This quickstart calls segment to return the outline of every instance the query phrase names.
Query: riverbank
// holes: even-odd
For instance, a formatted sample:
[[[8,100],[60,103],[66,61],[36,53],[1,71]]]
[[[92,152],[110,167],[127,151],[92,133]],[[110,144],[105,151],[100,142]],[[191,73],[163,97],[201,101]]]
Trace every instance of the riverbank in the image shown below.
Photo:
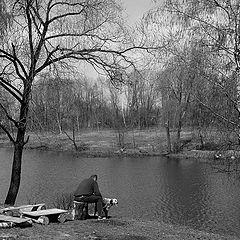
[[[144,130],[124,131],[121,136],[121,140],[124,147],[121,147],[119,143],[119,134],[113,130],[84,130],[75,136],[76,149],[73,143],[71,133],[54,134],[52,133],[29,133],[29,141],[24,148],[53,151],[71,152],[78,156],[91,157],[98,157],[125,156],[123,155],[132,156],[156,156],[164,154],[166,150],[166,141],[165,132],[160,129],[148,129]],[[0,147],[11,147],[12,145],[9,141],[6,135],[0,135]]]
[[[194,139],[192,132],[186,130],[181,133],[181,138],[183,142],[187,140],[188,144],[185,144],[183,150],[176,154],[167,154],[166,135],[165,130],[163,129],[154,128],[154,129],[124,131],[121,136],[124,147],[121,147],[119,143],[119,135],[116,131],[107,129],[101,130],[93,130],[89,129],[83,130],[75,136],[75,140],[76,148],[73,143],[73,142],[70,138],[72,137],[70,132],[59,134],[55,134],[47,132],[39,133],[30,133],[26,135],[29,136],[29,141],[25,146],[26,149],[31,149],[47,151],[55,151],[68,152],[80,157],[103,157],[126,156],[138,157],[145,156],[157,156],[164,155],[171,158],[184,159],[192,159],[203,162],[207,162],[215,159],[216,150],[197,150],[197,139]],[[225,151],[221,153],[223,158],[227,158],[233,156],[240,158],[240,148],[233,151],[231,150]],[[11,143],[5,134],[1,134],[0,137],[0,147],[12,147]]]
[[[1,229],[0,235],[0,239],[13,240],[34,240],[46,240],[50,239],[59,240],[125,240],[196,240],[196,239],[203,240],[236,240],[240,238],[232,236],[223,236],[216,234],[199,231],[182,226],[176,226],[153,221],[145,221],[122,218],[114,218],[101,221],[93,220],[79,221],[71,221],[60,224],[56,223],[52,223],[46,226],[35,224],[31,227],[23,229],[18,228],[6,229]]]
[[[197,150],[198,140],[194,138],[194,134],[190,131],[185,130],[181,134],[181,138],[183,142],[187,140],[188,143],[184,145],[182,151],[176,154],[167,154],[166,134],[164,129],[153,128],[155,129],[134,130],[124,131],[121,136],[123,147],[120,146],[119,141],[119,133],[113,130],[106,129],[102,130],[98,130],[86,129],[75,135],[75,142],[76,146],[74,146],[70,132],[59,134],[54,134],[49,132],[35,133],[30,133],[26,135],[29,136],[29,140],[25,147],[27,149],[31,149],[47,151],[53,151],[68,152],[80,157],[104,157],[127,156],[135,157],[156,156],[164,155],[170,158],[185,159],[183,160],[192,159],[203,162],[208,162],[214,160],[217,150]],[[240,157],[240,148],[233,151],[231,150],[221,151],[222,159],[230,158],[231,156]],[[5,134],[1,134],[0,137],[0,147],[12,147],[11,143]]]

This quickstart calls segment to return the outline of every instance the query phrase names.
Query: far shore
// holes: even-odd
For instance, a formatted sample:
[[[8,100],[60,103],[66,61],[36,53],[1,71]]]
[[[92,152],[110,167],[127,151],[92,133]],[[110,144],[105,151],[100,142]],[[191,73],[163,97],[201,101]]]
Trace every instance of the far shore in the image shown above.
[[[49,132],[37,133],[30,133],[26,136],[30,136],[29,141],[25,146],[25,149],[32,149],[44,151],[52,151],[72,153],[76,156],[83,157],[112,157],[125,156],[136,157],[159,156],[165,156],[170,158],[185,159],[192,159],[203,162],[206,162],[214,160],[216,154],[216,150],[197,150],[192,147],[190,142],[190,147],[176,154],[172,153],[168,155],[166,143],[166,134],[164,129],[152,128],[148,129],[140,130],[129,130],[123,132],[123,140],[124,148],[119,145],[118,133],[116,131],[107,129],[99,130],[86,129],[77,134],[76,133],[75,141],[77,149],[74,146],[73,142],[68,136],[72,137],[70,132],[58,134]],[[5,148],[11,148],[12,144],[5,134],[0,134],[0,147]],[[232,155],[240,157],[240,151],[231,151],[231,150],[224,153],[227,157]],[[192,133],[189,131],[183,131],[181,135],[183,139],[190,139]]]
[[[30,138],[25,147],[27,149],[32,149],[50,151],[70,152],[78,156],[91,157],[101,157],[124,156],[159,156],[166,153],[165,138],[165,134],[163,131],[156,129],[150,129],[144,130],[125,131],[123,141],[125,147],[120,147],[118,139],[118,134],[113,130],[84,130],[76,135],[76,144],[79,149],[75,149],[73,142],[69,138],[67,134],[71,137],[71,133],[53,134],[54,133],[29,133]],[[0,137],[0,147],[12,147],[12,144],[3,133]]]

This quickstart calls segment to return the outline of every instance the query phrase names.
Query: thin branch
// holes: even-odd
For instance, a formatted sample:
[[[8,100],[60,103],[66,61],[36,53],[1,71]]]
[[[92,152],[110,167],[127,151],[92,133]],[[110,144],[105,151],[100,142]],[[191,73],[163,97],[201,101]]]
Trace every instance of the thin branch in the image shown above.
[[[66,2],[60,1],[62,2],[57,2],[51,5],[52,0],[49,2],[49,7],[48,5],[49,10],[50,10],[56,6],[59,5],[64,5],[74,7],[79,6],[84,7],[85,5],[81,3],[74,3]]]
[[[2,78],[0,76],[0,81],[4,82],[3,83],[11,88],[16,92],[18,93],[16,94],[19,94],[22,98],[22,93],[15,87],[11,84]]]
[[[19,127],[19,123],[9,115],[5,107],[0,103],[0,106],[3,110],[5,114],[10,121],[14,123],[14,125],[18,128]]]
[[[68,12],[68,13],[56,16],[49,20],[49,24],[58,19],[64,18],[70,16],[80,15],[84,10],[84,8],[79,11],[77,12]]]
[[[12,62],[13,63],[17,73],[20,78],[24,81],[25,81],[25,79],[22,75],[21,73],[20,75],[19,69],[17,65],[17,64],[19,65],[21,69],[24,74],[25,78],[27,75],[27,73],[23,65],[19,59],[18,59],[16,55],[15,47],[12,43],[13,53],[13,55],[7,52],[0,48],[0,53],[2,53],[1,57],[5,58]]]
[[[73,144],[75,148],[75,150],[79,150],[78,149],[75,139],[69,136],[69,135],[65,130],[64,132],[69,139],[71,141],[72,141]]]
[[[203,106],[209,110],[210,110],[210,112],[220,119],[237,127],[240,128],[240,125],[235,122],[232,121],[221,115],[217,113],[210,107],[204,103],[198,98],[196,98],[199,103],[203,105]]]
[[[1,86],[7,91],[17,100],[18,100],[21,104],[22,100],[15,92],[14,93],[15,89],[14,87],[10,85],[6,85],[3,81],[4,80],[0,78],[0,86]],[[14,91],[12,90],[13,88],[14,90]],[[22,97],[22,94],[21,95]]]
[[[224,11],[224,13],[225,11],[228,16],[229,21],[230,23],[231,17],[229,11],[225,8],[216,0],[214,0],[214,2],[216,5],[218,7]]]
[[[42,25],[44,25],[44,22],[39,13],[36,9],[36,8],[31,5],[30,8],[33,10],[34,14],[33,14],[31,13],[33,21],[34,19],[35,26],[37,26],[36,23],[36,21],[34,17],[33,18],[34,15],[35,14]],[[38,29],[37,27],[36,29]]]
[[[30,11],[30,1],[27,5],[26,10],[27,21],[28,31],[28,38],[30,50],[31,56],[31,61],[33,64],[34,57],[33,42],[33,38],[32,40],[33,35],[32,30],[32,21]]]
[[[12,143],[15,144],[15,140],[14,139],[10,133],[5,127],[6,126],[2,125],[1,121],[0,123],[0,128],[5,132]]]

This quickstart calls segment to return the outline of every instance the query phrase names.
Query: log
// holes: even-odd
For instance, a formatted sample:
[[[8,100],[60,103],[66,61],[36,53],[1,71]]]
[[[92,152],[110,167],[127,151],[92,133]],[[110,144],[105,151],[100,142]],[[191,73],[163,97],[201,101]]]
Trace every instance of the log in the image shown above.
[[[37,223],[39,223],[43,225],[48,225],[49,223],[49,218],[46,216],[41,216],[37,219]]]
[[[63,213],[59,215],[57,220],[59,221],[57,222],[63,223],[68,220],[67,215],[66,213]]]
[[[67,213],[68,211],[60,209],[59,209],[53,208],[55,209],[50,209],[34,211],[28,212],[29,211],[24,212],[24,211],[22,212],[23,216],[25,216],[31,218],[34,222],[39,223],[44,225],[48,225],[50,220],[50,219],[54,218],[57,219],[59,215]],[[60,220],[63,221],[63,219]]]

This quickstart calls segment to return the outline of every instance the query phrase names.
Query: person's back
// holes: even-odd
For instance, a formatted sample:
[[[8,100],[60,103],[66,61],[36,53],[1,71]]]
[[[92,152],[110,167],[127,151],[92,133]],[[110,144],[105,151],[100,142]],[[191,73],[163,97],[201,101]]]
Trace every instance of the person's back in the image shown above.
[[[102,209],[103,205],[103,201],[97,182],[97,175],[92,175],[90,178],[82,180],[74,193],[74,200],[82,202],[93,203],[97,203],[97,209],[99,218],[102,218],[102,213],[103,215]]]
[[[93,194],[97,196],[101,196],[97,182],[91,177],[87,179],[84,179],[79,185],[74,194],[74,196],[89,196],[93,195]]]
[[[86,179],[84,179],[79,185],[74,194],[74,196],[79,196],[83,195],[85,196],[89,196],[93,194],[93,184],[94,180],[90,178]]]

